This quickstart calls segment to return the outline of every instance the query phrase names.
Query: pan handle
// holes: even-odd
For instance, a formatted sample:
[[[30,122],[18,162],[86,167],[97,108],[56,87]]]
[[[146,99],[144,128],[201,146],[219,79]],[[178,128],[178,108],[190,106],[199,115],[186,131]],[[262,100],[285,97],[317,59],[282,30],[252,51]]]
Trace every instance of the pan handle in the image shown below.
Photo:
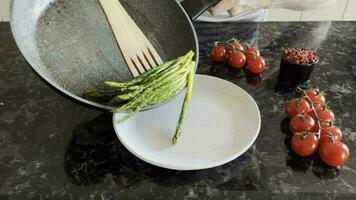
[[[221,0],[185,0],[180,3],[191,18],[193,20],[197,19],[202,13],[212,6],[213,6],[219,2]]]

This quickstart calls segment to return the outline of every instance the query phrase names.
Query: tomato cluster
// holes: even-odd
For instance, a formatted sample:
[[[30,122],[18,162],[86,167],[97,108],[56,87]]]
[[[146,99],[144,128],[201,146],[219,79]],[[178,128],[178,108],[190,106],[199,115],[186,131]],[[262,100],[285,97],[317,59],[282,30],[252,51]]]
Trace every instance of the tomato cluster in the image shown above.
[[[234,68],[240,69],[246,65],[249,71],[254,74],[259,74],[263,72],[265,68],[265,62],[259,51],[256,47],[244,47],[237,39],[232,39],[226,42],[216,42],[211,52],[211,57],[213,61],[222,63],[223,62],[228,61],[229,65]]]
[[[349,151],[347,146],[341,142],[342,138],[342,133],[340,129],[334,125],[335,115],[325,104],[325,97],[320,91],[312,89],[307,89],[305,90],[301,90],[300,98],[294,98],[288,101],[285,107],[285,113],[290,120],[289,129],[293,134],[291,141],[290,140],[291,147],[295,153],[301,156],[309,156],[318,151],[319,156],[323,161],[325,163],[330,166],[335,167],[343,165],[347,160],[349,156]]]

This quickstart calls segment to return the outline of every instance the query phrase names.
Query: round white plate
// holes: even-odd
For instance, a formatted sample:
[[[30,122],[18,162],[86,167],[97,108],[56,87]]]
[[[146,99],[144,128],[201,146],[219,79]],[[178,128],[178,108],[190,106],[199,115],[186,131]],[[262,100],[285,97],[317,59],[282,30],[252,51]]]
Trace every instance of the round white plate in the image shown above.
[[[124,122],[120,123],[115,123],[125,115],[118,113],[113,116],[114,127],[117,135],[123,145],[132,153],[139,158],[147,162],[160,167],[178,170],[193,170],[210,168],[224,164],[233,160],[245,152],[254,142],[259,132],[261,123],[260,114],[257,104],[249,94],[239,87],[227,81],[210,76],[200,75],[195,75],[194,84],[191,100],[187,113],[184,124],[183,132],[176,145],[172,145],[171,140],[175,130],[184,97],[184,91],[175,98],[162,106],[149,110],[141,112]]]

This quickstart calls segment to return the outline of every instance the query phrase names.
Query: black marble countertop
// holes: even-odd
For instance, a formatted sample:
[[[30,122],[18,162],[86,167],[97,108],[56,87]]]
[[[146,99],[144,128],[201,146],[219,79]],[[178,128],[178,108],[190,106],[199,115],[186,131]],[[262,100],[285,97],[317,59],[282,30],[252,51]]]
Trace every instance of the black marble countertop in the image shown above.
[[[196,23],[201,49],[198,73],[207,74],[225,79],[239,85],[254,97],[260,107],[262,118],[262,128],[254,145],[243,155],[230,163],[212,169],[197,171],[172,171],[150,165],[136,158],[121,145],[113,130],[110,115],[81,106],[64,97],[51,88],[32,71],[14,43],[8,23],[0,23],[0,199],[165,199],[236,199],[245,200],[286,199],[290,200],[299,199],[338,199],[343,200],[356,199],[356,79],[352,74],[352,66],[356,64],[351,55],[356,54],[356,22],[331,22],[265,23],[260,24],[234,23]],[[351,156],[346,165],[340,169],[333,169],[326,166],[316,157],[301,159],[290,152],[285,142],[288,136],[281,131],[281,124],[284,118],[283,109],[285,101],[283,97],[275,94],[274,87],[278,73],[280,53],[283,47],[304,47],[316,50],[321,59],[313,78],[312,84],[325,91],[327,99],[335,113],[337,118],[336,122],[343,132],[345,142],[350,148]],[[215,40],[226,39],[236,35],[246,40],[244,34],[259,26],[259,32],[257,36],[260,48],[269,68],[263,74],[263,80],[252,79],[234,70],[211,63],[209,57],[210,46]]]

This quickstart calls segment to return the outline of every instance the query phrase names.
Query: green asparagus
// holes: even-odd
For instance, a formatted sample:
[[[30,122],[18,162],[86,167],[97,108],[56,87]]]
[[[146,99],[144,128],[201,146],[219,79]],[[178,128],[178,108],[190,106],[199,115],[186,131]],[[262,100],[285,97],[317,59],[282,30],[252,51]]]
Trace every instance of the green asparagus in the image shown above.
[[[181,111],[178,123],[176,129],[175,133],[172,139],[172,143],[175,144],[177,143],[178,137],[180,137],[182,131],[182,127],[186,112],[190,100],[193,84],[193,79],[194,69],[193,67],[188,75],[187,82],[187,86],[184,100]]]
[[[175,133],[172,139],[172,143],[176,144],[178,138],[181,134],[186,111],[189,103],[192,90],[194,69],[195,63],[192,59],[194,55],[193,51],[190,51],[186,54],[176,59],[166,62],[142,74],[127,82],[121,82],[107,81],[105,83],[108,88],[107,90],[102,90],[90,91],[83,94],[84,98],[115,107],[112,111],[117,112],[129,111],[130,112],[118,121],[121,122],[127,119],[145,107],[159,104],[175,96],[186,86],[185,96]]]

